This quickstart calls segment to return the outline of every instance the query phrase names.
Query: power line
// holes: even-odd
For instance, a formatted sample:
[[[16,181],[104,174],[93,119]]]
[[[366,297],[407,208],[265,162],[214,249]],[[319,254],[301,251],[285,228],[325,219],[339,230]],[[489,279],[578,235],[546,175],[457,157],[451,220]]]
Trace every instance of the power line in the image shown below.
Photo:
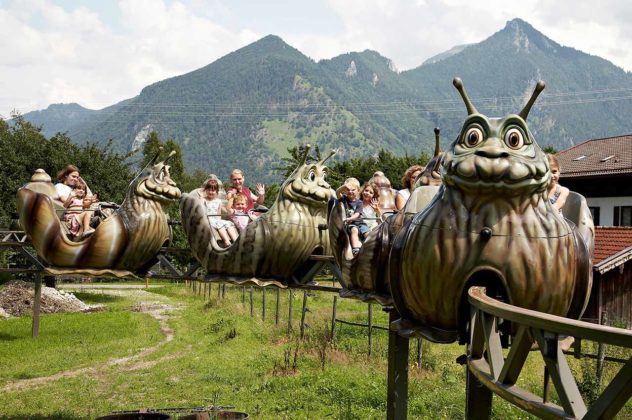
[[[215,117],[230,118],[246,117],[261,118],[286,118],[288,113],[295,112],[304,116],[328,116],[340,109],[351,110],[354,115],[378,115],[432,113],[441,113],[464,112],[463,102],[459,99],[441,99],[443,100],[350,102],[344,103],[313,103],[295,102],[254,104],[244,103],[183,103],[171,102],[163,103],[135,102],[114,106],[114,109],[95,111],[101,114],[112,115],[122,112],[146,116],[163,116],[211,118]],[[537,104],[538,108],[563,105],[577,105],[604,102],[613,102],[632,99],[632,88],[614,88],[543,94]],[[524,96],[508,96],[504,97],[471,98],[477,108],[497,110],[513,107],[524,102]],[[580,97],[590,95],[603,95],[621,92],[621,95],[597,97]],[[202,109],[195,110],[194,106]]]

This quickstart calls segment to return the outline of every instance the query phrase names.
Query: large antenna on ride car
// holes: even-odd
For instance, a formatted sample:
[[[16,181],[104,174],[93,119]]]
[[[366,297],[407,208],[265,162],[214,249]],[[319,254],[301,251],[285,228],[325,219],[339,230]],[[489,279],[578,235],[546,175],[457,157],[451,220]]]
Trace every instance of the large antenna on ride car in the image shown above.
[[[176,150],[172,150],[169,154],[164,160],[163,163],[166,164],[168,160],[172,157],[177,154]]]
[[[436,127],[434,130],[435,136],[435,146],[434,157],[436,157],[441,153],[440,142],[440,128]]]
[[[518,115],[526,121],[530,110],[535,101],[539,95],[545,88],[545,83],[541,80],[537,82],[537,83],[530,99],[524,107],[523,109]]]
[[[453,84],[460,94],[466,106],[467,111],[469,116],[473,114],[478,113],[477,109],[474,106],[470,100],[465,90],[463,83],[461,79],[457,77],[453,79]]]
[[[160,145],[159,149],[152,159],[144,166],[138,174],[137,177],[145,171],[149,166],[153,166],[155,163],[157,159],[163,150],[163,147],[161,146]],[[171,152],[174,153],[175,151]]]
[[[318,163],[321,165],[327,160],[331,157],[338,152],[338,149],[332,149],[329,153],[328,155],[321,159]]]
[[[301,159],[301,165],[307,164],[306,163],[311,146],[310,144],[306,144],[304,147],[304,151],[303,155]]]

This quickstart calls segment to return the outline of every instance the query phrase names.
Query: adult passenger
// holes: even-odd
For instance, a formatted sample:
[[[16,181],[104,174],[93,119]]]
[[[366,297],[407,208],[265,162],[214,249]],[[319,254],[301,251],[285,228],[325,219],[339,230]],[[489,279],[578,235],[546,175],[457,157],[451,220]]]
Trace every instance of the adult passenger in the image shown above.
[[[248,212],[254,209],[254,204],[263,205],[265,198],[265,185],[260,183],[256,183],[256,194],[252,193],[248,187],[244,186],[245,179],[243,173],[240,169],[234,169],[231,174],[231,186],[227,188],[227,198],[229,199],[239,192],[246,197],[247,203],[245,211]]]
[[[67,201],[72,194],[73,189],[78,185],[81,179],[78,167],[74,165],[68,165],[57,174],[57,180],[59,181],[55,186],[59,199],[63,203]],[[98,201],[97,196],[92,194],[92,193],[86,184],[86,194],[83,200],[83,207],[87,208]]]
[[[402,178],[402,184],[404,185],[404,189],[398,191],[396,195],[395,201],[395,205],[398,210],[400,210],[404,207],[410,196],[414,188],[414,185],[417,178],[421,173],[423,171],[423,167],[419,165],[413,165],[407,169]]]

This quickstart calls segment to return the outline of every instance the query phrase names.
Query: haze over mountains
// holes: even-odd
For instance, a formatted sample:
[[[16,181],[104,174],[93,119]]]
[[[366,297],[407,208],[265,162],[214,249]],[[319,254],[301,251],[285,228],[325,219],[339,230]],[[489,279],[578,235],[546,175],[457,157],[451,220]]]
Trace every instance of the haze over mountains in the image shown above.
[[[299,143],[318,144],[322,149],[341,148],[339,159],[372,155],[383,148],[398,154],[418,155],[422,151],[433,151],[433,127],[442,128],[443,148],[454,139],[466,114],[465,107],[452,84],[453,77],[461,77],[470,97],[479,111],[489,116],[502,116],[520,111],[538,79],[545,80],[547,87],[529,114],[529,124],[539,144],[563,149],[583,140],[632,132],[632,75],[607,61],[558,44],[520,19],[513,19],[501,30],[480,43],[457,47],[431,58],[415,69],[398,73],[389,59],[374,51],[354,52],[315,62],[277,37],[271,35],[225,56],[198,70],[146,86],[138,96],[97,111],[85,109],[76,104],[52,105],[45,110],[24,114],[25,119],[42,126],[46,136],[65,131],[75,141],[104,143],[111,139],[114,147],[123,152],[140,145],[148,132],[155,129],[163,139],[172,138],[181,144],[185,161],[190,169],[197,167],[225,178],[233,166],[246,169],[250,179],[280,181],[274,168],[286,154],[286,149]]]

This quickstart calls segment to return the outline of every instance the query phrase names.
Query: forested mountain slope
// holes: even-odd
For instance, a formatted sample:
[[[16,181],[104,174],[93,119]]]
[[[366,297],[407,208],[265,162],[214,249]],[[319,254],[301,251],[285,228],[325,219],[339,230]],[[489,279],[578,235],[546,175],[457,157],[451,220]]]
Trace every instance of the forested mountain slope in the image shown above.
[[[397,154],[415,155],[433,149],[433,127],[441,126],[444,146],[455,137],[465,114],[465,107],[451,83],[453,77],[460,76],[476,107],[488,116],[501,116],[519,111],[539,78],[548,85],[529,117],[529,123],[540,144],[563,148],[585,139],[632,132],[632,101],[625,96],[632,86],[632,75],[607,61],[557,44],[520,19],[513,19],[501,30],[482,42],[462,47],[435,57],[419,67],[405,72],[397,72],[390,60],[373,51],[354,52],[316,62],[271,34],[200,69],[147,86],[135,97],[99,111],[88,110],[77,105],[54,105],[45,110],[25,114],[25,118],[43,127],[44,135],[66,130],[73,141],[104,143],[111,139],[116,150],[126,152],[139,145],[150,130],[157,131],[161,138],[173,138],[181,145],[186,165],[226,177],[232,167],[246,168],[249,176],[265,181],[278,181],[276,168],[289,147],[306,142],[319,145],[322,149],[341,148],[338,159],[374,155],[382,148]]]

